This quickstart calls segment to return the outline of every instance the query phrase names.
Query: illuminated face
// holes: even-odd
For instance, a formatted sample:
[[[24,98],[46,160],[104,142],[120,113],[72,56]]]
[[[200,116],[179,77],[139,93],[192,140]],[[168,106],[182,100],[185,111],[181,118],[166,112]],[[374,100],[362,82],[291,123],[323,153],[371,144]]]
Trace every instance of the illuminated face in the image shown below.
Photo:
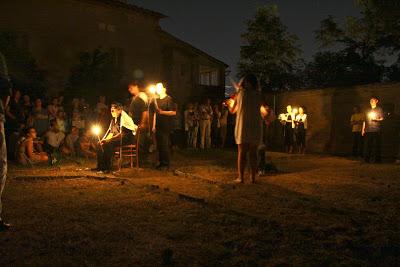
[[[111,108],[111,114],[113,118],[117,118],[121,115],[122,111],[122,109],[118,109],[117,107],[113,106]]]
[[[298,110],[299,114],[303,114],[304,112],[303,108],[301,107],[300,106]]]
[[[291,105],[288,105],[287,107],[287,111],[288,113],[292,113],[292,109]]]
[[[373,98],[372,99],[371,97],[370,102],[371,107],[376,107],[376,106],[379,101],[377,99]]]
[[[166,89],[162,83],[157,83],[156,86],[156,92],[158,95],[162,95],[166,94]]]

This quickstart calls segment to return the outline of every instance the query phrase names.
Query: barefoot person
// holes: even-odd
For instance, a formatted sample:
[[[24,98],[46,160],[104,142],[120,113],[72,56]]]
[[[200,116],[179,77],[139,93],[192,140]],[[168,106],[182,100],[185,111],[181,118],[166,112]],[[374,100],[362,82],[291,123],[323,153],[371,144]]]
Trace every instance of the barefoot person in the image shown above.
[[[238,86],[238,93],[235,100],[232,99],[228,100],[228,106],[231,113],[236,113],[235,139],[238,146],[238,178],[234,181],[242,183],[244,182],[244,173],[246,165],[246,160],[247,154],[249,154],[251,170],[251,178],[254,184],[257,170],[257,146],[261,143],[262,133],[262,118],[261,114],[262,98],[258,83],[256,76],[252,74],[247,74],[242,80]]]
[[[0,95],[1,99],[0,100],[0,231],[3,231],[11,227],[11,225],[6,223],[2,220],[2,204],[1,199],[4,189],[6,181],[7,171],[7,153],[5,137],[5,131],[4,127],[5,117],[5,111],[7,107],[11,95],[10,88],[11,88],[7,73],[7,69],[3,55],[0,52]]]

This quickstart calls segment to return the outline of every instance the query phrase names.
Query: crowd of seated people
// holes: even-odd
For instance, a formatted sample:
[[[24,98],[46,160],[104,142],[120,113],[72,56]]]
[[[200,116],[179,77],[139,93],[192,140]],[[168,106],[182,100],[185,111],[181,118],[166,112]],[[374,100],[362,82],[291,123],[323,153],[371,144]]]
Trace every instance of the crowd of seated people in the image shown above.
[[[110,115],[109,109],[104,96],[100,96],[97,104],[92,109],[85,98],[73,98],[70,105],[65,105],[63,96],[54,97],[49,100],[39,97],[33,98],[27,94],[22,95],[20,89],[14,89],[11,103],[6,111],[6,123],[5,127],[8,147],[9,158],[23,165],[32,165],[41,163],[46,164],[54,164],[61,158],[74,157],[95,158],[97,142],[89,128],[93,124],[101,124],[105,128],[108,126]]]

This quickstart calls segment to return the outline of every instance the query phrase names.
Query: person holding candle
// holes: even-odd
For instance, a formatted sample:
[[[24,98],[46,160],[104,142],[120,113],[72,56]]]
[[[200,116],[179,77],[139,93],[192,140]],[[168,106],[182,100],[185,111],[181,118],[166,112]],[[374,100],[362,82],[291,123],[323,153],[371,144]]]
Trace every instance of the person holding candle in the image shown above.
[[[305,154],[306,146],[306,132],[308,124],[307,116],[308,115],[304,113],[304,108],[299,106],[298,110],[298,114],[296,115],[294,123],[295,123],[295,127],[296,141],[298,149],[300,154]]]
[[[366,111],[366,115],[363,124],[362,135],[366,137],[366,148],[365,155],[364,159],[366,163],[369,163],[372,155],[374,157],[375,163],[381,163],[381,149],[380,151],[381,143],[381,125],[384,118],[382,108],[378,107],[379,99],[374,96],[370,98],[370,104],[371,108]]]
[[[123,106],[119,103],[113,103],[111,106],[111,111],[112,119],[109,128],[102,139],[99,142],[99,149],[97,149],[97,166],[96,170],[100,173],[107,173],[111,172],[112,168],[112,160],[115,146],[125,145],[134,143],[134,135],[136,132],[138,127],[134,124],[132,118],[123,110]]]
[[[235,136],[235,140],[238,146],[238,178],[234,181],[237,182],[244,183],[244,173],[246,166],[247,153],[249,155],[251,170],[251,179],[254,184],[257,171],[257,147],[261,144],[262,136],[262,115],[267,116],[263,114],[262,103],[262,97],[256,76],[252,74],[247,74],[241,81],[238,86],[238,93],[236,99],[230,99],[226,101],[230,112],[236,115]]]

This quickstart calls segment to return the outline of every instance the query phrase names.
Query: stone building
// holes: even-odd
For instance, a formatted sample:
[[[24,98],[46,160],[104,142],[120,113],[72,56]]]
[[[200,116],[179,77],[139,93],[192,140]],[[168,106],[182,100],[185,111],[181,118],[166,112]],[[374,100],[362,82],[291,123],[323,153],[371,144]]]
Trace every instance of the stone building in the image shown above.
[[[183,41],[162,30],[159,23],[161,19],[166,19],[165,15],[116,0],[35,0],[30,1],[22,0],[1,0],[0,5],[0,32],[15,32],[21,37],[21,42],[28,47],[39,66],[47,72],[48,89],[52,92],[60,91],[64,89],[70,73],[71,67],[77,64],[78,59],[77,55],[81,52],[93,50],[100,47],[105,50],[111,52],[115,61],[123,70],[126,79],[130,79],[133,75],[138,76],[148,83],[160,81],[166,81],[172,95],[176,98],[179,103],[183,103],[191,98],[208,95],[214,97],[222,98],[224,93],[226,64]]]

